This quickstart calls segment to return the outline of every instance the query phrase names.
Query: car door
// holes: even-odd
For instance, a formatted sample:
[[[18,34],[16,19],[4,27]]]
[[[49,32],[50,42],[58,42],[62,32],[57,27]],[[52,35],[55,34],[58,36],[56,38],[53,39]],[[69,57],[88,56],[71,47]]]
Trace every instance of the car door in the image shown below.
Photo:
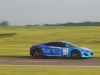
[[[46,49],[45,53],[46,51],[46,56],[60,56],[61,54],[60,50],[61,52],[60,47],[57,47],[57,43],[56,42],[53,42],[45,44],[45,51]]]
[[[60,52],[61,56],[68,56],[68,51],[69,49],[67,45],[66,47],[66,44],[62,42],[57,42],[57,46],[59,47],[61,51],[60,50],[61,54]]]

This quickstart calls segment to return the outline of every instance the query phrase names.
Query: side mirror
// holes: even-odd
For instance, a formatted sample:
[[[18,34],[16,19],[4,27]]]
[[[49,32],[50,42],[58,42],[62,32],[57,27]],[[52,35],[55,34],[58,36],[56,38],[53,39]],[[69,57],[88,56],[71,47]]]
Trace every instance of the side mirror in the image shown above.
[[[69,48],[69,45],[66,45],[67,48]]]

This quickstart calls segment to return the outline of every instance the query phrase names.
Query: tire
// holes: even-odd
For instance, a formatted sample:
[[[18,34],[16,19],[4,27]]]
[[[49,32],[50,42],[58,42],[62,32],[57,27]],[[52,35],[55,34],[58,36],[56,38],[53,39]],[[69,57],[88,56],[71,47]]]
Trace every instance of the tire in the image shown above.
[[[73,50],[71,53],[71,58],[74,59],[80,59],[81,57],[81,55],[79,51],[77,50]]]
[[[41,49],[36,49],[32,52],[34,53],[32,54],[35,59],[39,59],[43,58],[43,53]]]

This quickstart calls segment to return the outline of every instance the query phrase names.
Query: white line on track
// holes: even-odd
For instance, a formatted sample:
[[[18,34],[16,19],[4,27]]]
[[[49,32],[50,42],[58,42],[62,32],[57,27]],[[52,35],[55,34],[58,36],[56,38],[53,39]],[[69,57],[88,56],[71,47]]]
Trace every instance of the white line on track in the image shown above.
[[[1,66],[14,66],[12,67],[16,66],[14,67],[19,66],[19,67],[23,66],[21,67],[25,66],[30,67],[30,66],[43,67],[88,67],[86,68],[90,67],[94,67],[94,68],[96,67],[100,68],[100,66],[75,66],[67,65],[69,66],[61,65],[62,66],[54,65],[2,65],[4,64],[0,65]]]

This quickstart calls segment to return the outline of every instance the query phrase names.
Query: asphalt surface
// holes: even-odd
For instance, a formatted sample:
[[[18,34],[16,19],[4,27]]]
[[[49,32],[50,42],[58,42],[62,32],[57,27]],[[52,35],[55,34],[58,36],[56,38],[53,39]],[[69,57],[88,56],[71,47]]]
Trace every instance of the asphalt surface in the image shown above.
[[[24,57],[0,57],[0,65],[35,65],[33,66],[37,65],[50,66],[50,65],[55,66],[100,66],[100,58],[96,58],[84,59],[80,59],[74,60],[76,59],[61,58],[55,58],[41,59],[35,59],[31,57],[27,56],[22,56]]]

